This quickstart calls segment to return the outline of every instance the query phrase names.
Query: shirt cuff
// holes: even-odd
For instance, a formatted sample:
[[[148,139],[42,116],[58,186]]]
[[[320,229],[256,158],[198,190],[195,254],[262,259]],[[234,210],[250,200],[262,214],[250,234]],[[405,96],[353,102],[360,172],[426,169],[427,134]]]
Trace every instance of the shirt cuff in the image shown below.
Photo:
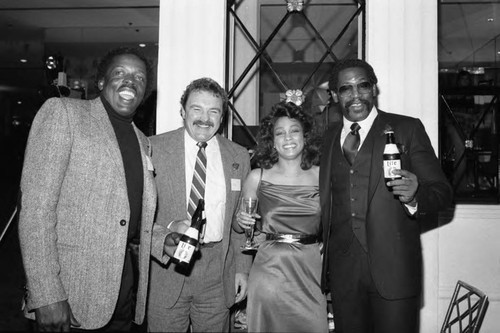
[[[410,206],[409,204],[405,204],[406,207],[408,211],[411,216],[414,216],[418,210],[418,203],[414,206]]]

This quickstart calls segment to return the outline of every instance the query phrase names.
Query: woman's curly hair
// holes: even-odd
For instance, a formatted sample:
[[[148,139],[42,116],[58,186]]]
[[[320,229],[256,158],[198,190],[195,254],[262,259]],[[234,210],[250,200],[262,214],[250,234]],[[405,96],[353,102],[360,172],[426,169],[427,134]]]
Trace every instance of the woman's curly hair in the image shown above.
[[[320,138],[314,129],[314,124],[312,116],[304,112],[301,107],[289,102],[281,102],[274,105],[270,114],[262,119],[259,129],[255,157],[259,166],[266,169],[271,168],[279,159],[278,153],[274,147],[274,127],[277,120],[282,117],[286,117],[297,120],[302,126],[304,138],[304,149],[302,155],[301,169],[305,170],[310,169],[312,165],[319,165],[321,143]]]

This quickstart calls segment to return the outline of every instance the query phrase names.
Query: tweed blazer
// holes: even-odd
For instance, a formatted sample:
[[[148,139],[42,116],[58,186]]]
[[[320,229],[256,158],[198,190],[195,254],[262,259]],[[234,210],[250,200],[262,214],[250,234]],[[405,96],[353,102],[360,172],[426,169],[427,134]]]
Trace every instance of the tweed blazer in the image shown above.
[[[395,299],[414,296],[419,293],[421,286],[421,258],[420,225],[436,218],[438,211],[447,207],[452,201],[452,189],[443,172],[422,123],[417,119],[378,110],[378,115],[369,131],[374,137],[371,155],[365,223],[371,274],[380,294],[387,299]],[[346,249],[341,248],[335,232],[337,221],[332,219],[333,211],[338,208],[332,205],[333,196],[341,194],[331,191],[332,168],[337,163],[333,155],[334,145],[340,146],[340,132],[343,126],[341,122],[332,126],[325,134],[325,142],[322,153],[320,173],[320,195],[322,214],[324,254],[322,285],[325,290],[330,279],[335,279],[339,272],[340,262],[344,259]],[[415,216],[410,216],[402,203],[389,192],[384,181],[382,157],[386,141],[384,131],[389,128],[393,129],[401,154],[402,168],[415,174],[420,182],[416,195],[418,210]]]
[[[127,242],[127,235],[130,213],[123,162],[114,130],[102,103],[99,98],[90,101],[64,98],[53,98],[46,101],[35,117],[29,136],[21,182],[22,195],[19,228],[20,243],[27,280],[28,293],[25,311],[29,317],[34,318],[31,310],[67,299],[74,315],[84,329],[97,329],[109,322],[114,311],[119,292]],[[156,192],[150,155],[151,151],[148,139],[134,126],[141,150],[143,169],[143,200],[141,221],[139,259],[139,279],[135,322],[142,323],[144,316],[147,291],[152,226],[156,204]]]
[[[174,265],[169,262],[170,257],[164,254],[163,249],[165,237],[171,232],[167,227],[171,221],[187,219],[186,201],[184,137],[184,127],[170,132],[151,137],[153,162],[156,167],[156,174],[155,179],[158,190],[158,209],[153,230],[152,255],[154,259],[151,266],[150,298],[160,298],[166,307],[171,307],[176,303],[185,280],[185,276],[175,271]],[[244,244],[244,234],[237,234],[231,227],[232,220],[239,201],[241,190],[233,185],[236,181],[242,184],[250,169],[249,153],[244,148],[217,134],[226,185],[226,205],[222,244],[223,250],[220,270],[224,285],[226,304],[229,307],[234,304],[235,290],[235,272],[248,273],[251,265],[251,256],[241,253],[240,246]]]

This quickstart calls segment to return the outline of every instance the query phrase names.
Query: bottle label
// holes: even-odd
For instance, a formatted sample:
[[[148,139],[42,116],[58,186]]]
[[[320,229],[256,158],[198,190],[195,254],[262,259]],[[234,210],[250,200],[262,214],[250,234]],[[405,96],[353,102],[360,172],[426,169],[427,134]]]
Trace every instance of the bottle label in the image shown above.
[[[182,241],[180,241],[178,245],[174,254],[174,258],[178,259],[181,262],[189,263],[194,252],[196,247],[192,245]]]
[[[393,178],[391,179],[401,178],[401,175],[397,175],[393,173],[393,170],[397,170],[401,169],[401,160],[399,159],[396,159],[392,160],[384,160],[383,163],[384,174],[384,178]]]

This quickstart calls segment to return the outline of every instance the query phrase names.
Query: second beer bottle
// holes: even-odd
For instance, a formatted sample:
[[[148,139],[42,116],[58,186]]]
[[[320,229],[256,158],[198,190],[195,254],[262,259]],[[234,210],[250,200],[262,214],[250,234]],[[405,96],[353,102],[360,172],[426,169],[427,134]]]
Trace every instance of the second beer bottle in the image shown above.
[[[175,251],[174,255],[171,260],[179,266],[179,268],[188,268],[190,265],[195,251],[199,242],[199,236],[201,232],[204,221],[205,223],[204,212],[204,200],[200,198],[197,207],[192,217],[191,221],[191,225],[186,232],[182,235]]]

